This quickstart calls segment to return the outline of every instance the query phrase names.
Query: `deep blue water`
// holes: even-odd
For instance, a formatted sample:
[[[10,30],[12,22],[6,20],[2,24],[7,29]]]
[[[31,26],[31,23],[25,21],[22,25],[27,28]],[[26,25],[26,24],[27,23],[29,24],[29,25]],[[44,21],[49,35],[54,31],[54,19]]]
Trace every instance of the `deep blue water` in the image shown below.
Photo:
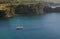
[[[16,16],[11,18],[3,19],[0,18],[0,39],[60,39],[60,13],[47,13],[47,14],[36,16]],[[16,30],[16,26],[19,25],[23,25],[24,27],[24,29],[22,30]]]

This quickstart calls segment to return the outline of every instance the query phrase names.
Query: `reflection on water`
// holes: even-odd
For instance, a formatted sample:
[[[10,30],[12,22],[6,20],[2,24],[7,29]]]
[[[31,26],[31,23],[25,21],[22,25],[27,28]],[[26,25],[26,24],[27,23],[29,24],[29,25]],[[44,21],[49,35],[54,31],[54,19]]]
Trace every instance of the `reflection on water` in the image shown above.
[[[60,13],[47,13],[49,14],[45,14],[40,16],[17,16],[7,19],[0,19],[0,39],[60,39]],[[16,26],[18,25],[23,25],[24,26],[24,30],[16,30]]]

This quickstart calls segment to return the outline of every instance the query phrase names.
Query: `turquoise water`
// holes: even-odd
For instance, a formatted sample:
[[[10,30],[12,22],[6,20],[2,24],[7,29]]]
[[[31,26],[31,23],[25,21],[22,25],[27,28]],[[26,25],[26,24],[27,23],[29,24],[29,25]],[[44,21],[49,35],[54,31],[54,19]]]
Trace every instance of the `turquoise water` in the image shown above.
[[[0,39],[60,39],[60,13],[49,13],[39,16],[16,16],[11,18],[3,19],[0,18]],[[24,29],[22,30],[16,30],[16,26],[19,25],[23,25],[24,27]]]

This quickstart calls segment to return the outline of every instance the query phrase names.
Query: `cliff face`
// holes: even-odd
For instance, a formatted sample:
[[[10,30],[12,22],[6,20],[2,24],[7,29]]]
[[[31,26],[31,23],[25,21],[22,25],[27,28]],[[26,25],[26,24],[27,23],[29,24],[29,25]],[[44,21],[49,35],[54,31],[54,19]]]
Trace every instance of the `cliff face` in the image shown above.
[[[15,10],[15,14],[31,14],[32,10],[32,7],[27,5],[21,5],[17,6]]]
[[[43,14],[43,8],[42,4],[38,3],[37,4],[33,5],[35,4],[25,5],[20,5],[16,7],[15,12],[17,14]]]
[[[53,9],[50,7],[47,6],[43,8],[44,12],[53,12]]]
[[[54,10],[54,12],[60,12],[60,7],[56,7]]]
[[[0,17],[4,17],[5,13],[4,9],[3,11],[1,10],[0,10]]]
[[[45,7],[44,8],[44,12],[60,12],[60,7],[52,8],[47,6]]]

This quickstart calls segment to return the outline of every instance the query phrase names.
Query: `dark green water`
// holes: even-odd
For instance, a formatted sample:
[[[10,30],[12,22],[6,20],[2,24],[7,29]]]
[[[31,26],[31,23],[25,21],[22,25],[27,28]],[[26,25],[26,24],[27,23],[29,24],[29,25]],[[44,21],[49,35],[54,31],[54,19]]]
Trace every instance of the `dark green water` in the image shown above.
[[[0,17],[0,39],[60,39],[60,13],[47,13],[49,14],[45,14],[40,16],[17,16],[7,19],[1,19]],[[16,26],[19,25],[23,25],[24,27],[24,29],[22,30],[16,30]]]

